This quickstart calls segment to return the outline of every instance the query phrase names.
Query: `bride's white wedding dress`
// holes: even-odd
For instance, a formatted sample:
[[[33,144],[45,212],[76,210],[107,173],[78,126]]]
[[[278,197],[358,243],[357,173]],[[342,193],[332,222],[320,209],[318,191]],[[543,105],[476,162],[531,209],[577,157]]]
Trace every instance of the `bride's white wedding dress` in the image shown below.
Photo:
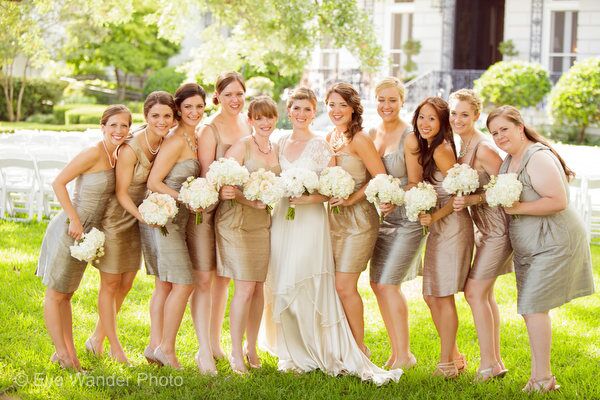
[[[351,374],[380,385],[392,380],[397,381],[404,372],[400,369],[386,371],[373,364],[358,347],[345,316],[343,308],[335,289],[335,271],[326,209],[322,203],[296,206],[295,220],[285,220],[288,202],[285,198],[274,211],[271,230],[271,251],[268,276],[265,285],[265,308],[261,345],[279,358],[278,369],[305,372],[319,369],[330,375]],[[315,137],[308,142],[297,160],[289,161],[283,154],[288,134],[279,141],[279,158],[282,171],[293,167],[306,168],[319,173],[327,166],[332,155],[326,141],[320,137]]]

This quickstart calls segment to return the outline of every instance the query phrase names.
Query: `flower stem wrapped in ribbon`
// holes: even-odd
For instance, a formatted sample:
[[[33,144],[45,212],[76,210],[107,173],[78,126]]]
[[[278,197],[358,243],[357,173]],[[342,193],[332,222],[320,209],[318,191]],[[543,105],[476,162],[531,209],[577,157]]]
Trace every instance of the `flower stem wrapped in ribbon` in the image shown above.
[[[317,190],[319,186],[319,178],[315,172],[311,170],[302,168],[291,168],[282,172],[280,177],[282,186],[286,197],[299,197],[305,194],[311,194]],[[291,204],[288,208],[286,216],[286,220],[295,220],[295,205]]]
[[[354,192],[355,184],[354,180],[350,174],[340,166],[335,166],[326,168],[321,172],[319,180],[319,193],[325,196],[335,198],[346,199]],[[340,212],[339,206],[335,206],[331,208],[332,213],[339,214]]]
[[[185,204],[190,208],[194,210],[205,209],[217,203],[219,198],[218,193],[213,184],[210,183],[207,179],[203,178],[190,176],[182,185],[179,194],[178,200]],[[198,224],[202,223],[202,212],[198,210],[195,214],[195,223]]]
[[[170,195],[154,192],[149,194],[147,198],[140,205],[138,209],[144,220],[147,224],[152,225],[159,226],[162,235],[165,236],[169,233],[165,226],[169,219],[173,218],[177,215],[178,211],[177,205],[174,199]]]

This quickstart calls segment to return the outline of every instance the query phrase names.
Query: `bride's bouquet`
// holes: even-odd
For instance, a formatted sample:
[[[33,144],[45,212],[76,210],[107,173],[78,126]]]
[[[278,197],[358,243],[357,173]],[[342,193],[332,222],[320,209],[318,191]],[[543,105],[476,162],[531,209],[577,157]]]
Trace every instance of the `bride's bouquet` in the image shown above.
[[[382,203],[389,203],[398,206],[402,205],[404,202],[405,191],[400,187],[400,180],[390,175],[384,174],[378,174],[369,182],[365,190],[365,195],[368,201],[378,206]],[[380,222],[383,222],[383,214],[380,212]]]
[[[180,190],[178,200],[185,204],[192,209],[196,210],[200,208],[204,209],[209,207],[218,202],[219,196],[214,186],[207,179],[203,178],[190,176],[184,181]],[[195,223],[198,224],[202,223],[202,212],[195,212]]]
[[[299,197],[305,194],[311,194],[319,188],[319,178],[315,172],[311,170],[302,168],[291,168],[282,172],[280,177],[282,186],[284,190],[284,197]],[[287,220],[295,220],[295,205],[291,204],[288,208],[286,216]]]
[[[319,180],[319,193],[328,197],[346,199],[354,192],[355,184],[354,180],[351,175],[340,166],[335,166],[326,168],[322,171]],[[339,214],[340,211],[339,206],[335,206],[331,209],[334,214]]]
[[[141,203],[138,209],[144,220],[150,225],[155,225],[160,226],[161,235],[166,236],[169,232],[165,226],[169,219],[173,218],[178,214],[178,209],[175,200],[170,195],[153,192]]]
[[[210,166],[208,172],[207,170],[206,178],[210,183],[214,185],[218,192],[221,188],[221,187],[226,185],[235,186],[242,186],[249,180],[249,173],[247,169],[232,158],[221,158],[218,160],[213,162]],[[236,201],[232,199],[230,201],[232,205]]]
[[[70,255],[80,261],[85,261],[90,263],[104,255],[104,250],[105,234],[101,231],[94,227],[88,232],[83,234],[81,239],[74,242],[74,245],[70,246]]]
[[[477,171],[476,171],[467,164],[454,164],[454,166],[448,170],[448,172],[442,183],[442,187],[450,194],[461,196],[475,192],[479,187],[479,179]]]
[[[407,191],[404,198],[407,217],[409,221],[416,222],[420,213],[429,211],[437,205],[437,194],[434,188],[431,184],[424,182],[420,182],[418,185]],[[425,233],[428,231],[424,225],[423,232]]]
[[[497,206],[510,207],[517,201],[519,200],[523,186],[521,182],[517,179],[517,174],[513,173],[509,173],[505,174],[500,174],[497,176],[491,176],[489,183],[484,186],[486,201],[489,205],[493,207]]]
[[[253,201],[257,200],[263,202],[267,207],[267,212],[271,211],[274,204],[284,197],[285,193],[284,188],[278,177],[272,172],[260,167],[260,169],[251,173],[249,179],[244,186],[243,195],[249,200]]]

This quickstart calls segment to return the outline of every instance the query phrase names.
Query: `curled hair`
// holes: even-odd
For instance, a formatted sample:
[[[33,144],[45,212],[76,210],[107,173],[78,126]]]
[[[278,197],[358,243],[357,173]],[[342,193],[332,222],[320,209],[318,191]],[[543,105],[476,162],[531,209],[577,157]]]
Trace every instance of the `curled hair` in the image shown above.
[[[175,93],[174,98],[174,102],[177,110],[180,110],[182,102],[186,99],[197,95],[201,97],[206,104],[206,92],[201,86],[196,83],[185,83],[178,88]],[[178,121],[182,118],[179,114],[180,113],[175,113],[175,117]]]
[[[163,91],[154,91],[149,94],[144,102],[143,111],[146,119],[150,110],[153,106],[158,104],[163,105],[170,107],[173,112],[174,118],[177,114],[177,108],[174,101],[173,97],[170,93]]]
[[[351,121],[350,121],[344,134],[349,143],[355,135],[363,129],[362,124],[362,119],[363,107],[360,101],[360,96],[353,86],[348,83],[341,82],[333,85],[327,92],[325,98],[325,102],[327,103],[330,96],[334,93],[340,95],[343,99],[353,110]]]
[[[233,82],[238,82],[242,87],[244,92],[246,92],[246,87],[242,75],[234,71],[230,71],[232,72],[227,72],[220,74],[217,78],[215,85],[215,92],[213,93],[212,100],[215,105],[219,104],[218,96],[227,86]]]
[[[103,113],[100,120],[100,125],[106,125],[110,117],[119,114],[124,113],[128,114],[129,120],[129,125],[131,128],[132,122],[132,117],[131,112],[125,105],[119,104],[114,104],[116,105],[111,105],[106,108]]]
[[[564,160],[545,138],[538,133],[533,129],[525,124],[523,119],[518,109],[513,106],[505,105],[495,109],[487,116],[486,125],[489,128],[491,121],[499,117],[503,117],[512,123],[518,126],[523,126],[525,136],[531,141],[535,143],[540,143],[549,148],[549,149],[559,161],[568,180],[570,180],[575,176],[575,172],[569,168]]]
[[[277,104],[275,103],[273,99],[268,96],[262,95],[254,98],[250,103],[248,109],[248,118],[256,120],[261,117],[272,118],[277,118],[278,116]]]
[[[375,88],[375,93],[377,96],[379,92],[385,89],[392,88],[396,89],[398,92],[401,104],[405,102],[405,88],[402,82],[398,78],[394,77],[386,77],[377,84]]]
[[[287,99],[286,106],[289,109],[292,105],[294,101],[305,100],[309,101],[315,111],[317,107],[317,98],[313,90],[307,87],[299,87],[294,89]]]
[[[474,91],[470,89],[463,88],[451,93],[449,97],[449,101],[452,100],[465,101],[470,104],[474,111],[475,115],[479,115],[481,113],[482,105],[482,101],[478,94]]]
[[[449,110],[448,103],[440,97],[432,97],[427,98],[421,102],[415,110],[412,121],[413,129],[418,140],[418,146],[419,162],[423,169],[423,179],[431,182],[435,181],[434,174],[436,167],[433,156],[436,148],[444,142],[450,143],[454,154],[456,157],[456,150],[453,138],[453,134],[449,122]],[[422,137],[417,124],[421,108],[426,105],[433,106],[441,128],[430,144]]]

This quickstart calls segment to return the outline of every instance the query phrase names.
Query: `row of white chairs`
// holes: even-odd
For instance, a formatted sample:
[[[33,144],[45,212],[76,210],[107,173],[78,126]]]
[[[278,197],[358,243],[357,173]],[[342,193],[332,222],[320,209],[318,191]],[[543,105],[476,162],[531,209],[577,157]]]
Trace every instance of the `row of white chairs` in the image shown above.
[[[600,175],[589,175],[587,176],[577,177],[570,183],[571,189],[571,201],[582,218],[589,240],[600,238]]]

